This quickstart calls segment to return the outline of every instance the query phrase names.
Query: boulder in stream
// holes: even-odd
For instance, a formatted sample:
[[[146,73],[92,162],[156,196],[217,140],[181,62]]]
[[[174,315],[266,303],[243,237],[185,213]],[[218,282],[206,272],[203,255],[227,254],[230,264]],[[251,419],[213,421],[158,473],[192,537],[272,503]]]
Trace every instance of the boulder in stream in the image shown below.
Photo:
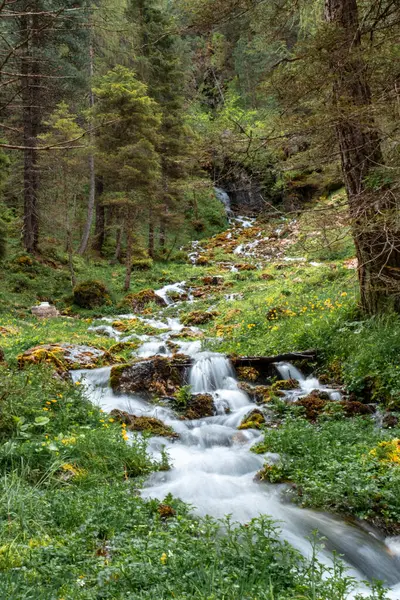
[[[116,409],[114,409],[110,414],[112,418],[126,425],[126,428],[131,431],[137,431],[150,433],[151,435],[176,439],[180,436],[175,431],[160,420],[154,417],[138,416],[132,415],[126,412]]]
[[[238,428],[239,430],[254,429],[260,429],[263,424],[264,426],[265,422],[265,417],[263,413],[259,410],[254,410],[247,414]]]
[[[18,364],[20,368],[32,365],[44,364],[48,364],[54,367],[58,372],[65,372],[69,370],[88,369],[92,369],[112,363],[112,356],[105,350],[100,349],[83,345],[77,345],[65,343],[47,344],[36,346],[26,351],[18,356]]]
[[[195,420],[203,418],[210,417],[214,415],[214,405],[212,396],[209,394],[193,394],[188,404],[184,416],[185,419],[190,420]]]
[[[156,397],[169,396],[173,395],[177,390],[185,384],[185,374],[186,370],[191,364],[191,359],[183,355],[175,355],[173,358],[167,357],[155,356],[142,360],[138,360],[131,364],[116,365],[112,368],[110,380],[113,391],[119,393],[125,393],[140,394],[148,399],[152,399]]]
[[[138,293],[131,293],[124,297],[119,306],[122,308],[127,308],[137,313],[141,313],[149,304],[153,303],[163,307],[168,306],[164,299],[157,295],[154,290],[150,289],[146,289]]]

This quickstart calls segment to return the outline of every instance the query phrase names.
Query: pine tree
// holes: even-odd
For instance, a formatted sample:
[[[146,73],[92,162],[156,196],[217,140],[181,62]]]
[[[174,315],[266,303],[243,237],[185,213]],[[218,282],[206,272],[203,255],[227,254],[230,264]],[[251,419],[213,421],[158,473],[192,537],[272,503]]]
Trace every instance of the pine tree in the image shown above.
[[[133,229],[146,218],[149,207],[153,205],[159,191],[160,175],[160,161],[157,149],[159,142],[159,130],[161,119],[156,102],[147,95],[147,86],[136,79],[135,73],[124,67],[118,66],[101,78],[99,85],[94,90],[98,99],[95,109],[96,121],[102,125],[98,139],[99,157],[100,167],[108,203],[118,209],[126,240],[126,274],[125,289],[129,290],[132,264]]]
[[[86,35],[85,29],[81,22],[81,6],[83,1],[41,0],[16,0],[8,10],[7,18],[1,23],[2,33],[0,44],[1,55],[0,68],[3,76],[7,74],[7,78],[0,87],[1,102],[3,106],[3,117],[19,114],[20,131],[17,127],[8,128],[6,124],[1,124],[11,139],[10,148],[22,150],[24,154],[24,222],[23,237],[26,250],[30,252],[37,252],[39,237],[39,206],[38,202],[40,183],[38,137],[41,131],[41,122],[73,85],[75,93],[82,79],[77,70],[80,66],[79,44]]]
[[[162,112],[162,120],[158,150],[161,156],[162,183],[160,196],[149,212],[149,254],[154,255],[155,229],[158,221],[159,243],[161,250],[165,247],[167,235],[167,223],[170,228],[179,224],[184,212],[183,199],[184,184],[191,164],[190,142],[194,136],[185,122],[185,100],[184,96],[186,75],[182,62],[182,51],[177,36],[173,34],[174,22],[166,5],[161,6],[154,0],[130,0],[128,10],[128,18],[139,26],[141,43],[137,50],[136,65],[141,78],[148,84],[149,93],[158,103]]]

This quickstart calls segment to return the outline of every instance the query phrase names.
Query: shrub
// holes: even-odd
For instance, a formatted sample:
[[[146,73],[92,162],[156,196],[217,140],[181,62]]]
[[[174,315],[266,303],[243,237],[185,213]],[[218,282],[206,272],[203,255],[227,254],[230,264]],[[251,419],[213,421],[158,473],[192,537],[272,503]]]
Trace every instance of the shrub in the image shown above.
[[[79,284],[74,288],[73,293],[74,303],[78,306],[82,308],[90,309],[98,307],[110,302],[110,296],[106,287],[102,282],[94,280],[89,280]]]
[[[138,271],[143,271],[150,270],[153,266],[153,260],[150,258],[134,258],[132,261],[132,269]]]

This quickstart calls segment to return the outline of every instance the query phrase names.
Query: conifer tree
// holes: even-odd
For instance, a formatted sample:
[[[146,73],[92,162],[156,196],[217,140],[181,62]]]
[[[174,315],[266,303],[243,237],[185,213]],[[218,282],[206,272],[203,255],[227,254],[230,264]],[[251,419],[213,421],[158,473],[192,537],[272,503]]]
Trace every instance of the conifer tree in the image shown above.
[[[94,90],[98,99],[95,109],[96,121],[103,126],[98,137],[99,159],[101,172],[109,204],[118,207],[126,240],[126,274],[125,289],[128,290],[130,285],[133,236],[134,230],[147,216],[148,209],[153,203],[159,192],[160,176],[160,161],[157,149],[159,142],[159,131],[161,116],[156,102],[147,95],[147,86],[137,79],[134,73],[125,67],[118,66],[102,77],[99,84]]]
[[[185,121],[185,100],[184,95],[186,74],[183,67],[182,56],[183,49],[179,44],[177,36],[173,34],[174,22],[166,4],[162,6],[154,0],[130,0],[128,10],[129,19],[140,27],[141,44],[137,50],[136,64],[141,78],[148,84],[149,94],[158,102],[162,112],[162,120],[158,150],[161,156],[162,184],[158,201],[151,209],[149,215],[149,255],[154,254],[155,225],[157,221],[159,226],[159,243],[161,250],[165,247],[167,231],[167,223],[170,227],[179,222],[179,213],[183,214],[183,195],[184,183],[191,165],[190,144],[193,135]]]
[[[37,252],[39,237],[39,209],[38,200],[40,183],[38,137],[41,131],[41,121],[73,86],[77,90],[82,79],[78,72],[81,54],[78,49],[86,33],[81,21],[81,8],[83,1],[43,0],[15,0],[2,16],[0,46],[2,83],[0,90],[3,118],[19,113],[19,127],[8,128],[6,124],[1,124],[12,141],[4,146],[23,151],[24,157],[24,225],[23,236],[25,249],[30,252]]]

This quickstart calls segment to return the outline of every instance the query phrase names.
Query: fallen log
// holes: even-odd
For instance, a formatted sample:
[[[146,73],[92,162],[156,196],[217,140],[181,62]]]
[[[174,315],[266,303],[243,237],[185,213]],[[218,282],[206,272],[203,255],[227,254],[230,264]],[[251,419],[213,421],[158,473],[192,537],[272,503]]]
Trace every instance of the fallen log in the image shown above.
[[[252,367],[260,371],[268,370],[274,363],[281,362],[293,362],[297,361],[312,362],[316,360],[317,354],[316,350],[307,350],[302,352],[293,352],[272,356],[233,356],[229,357],[232,363],[236,368],[245,367]]]

